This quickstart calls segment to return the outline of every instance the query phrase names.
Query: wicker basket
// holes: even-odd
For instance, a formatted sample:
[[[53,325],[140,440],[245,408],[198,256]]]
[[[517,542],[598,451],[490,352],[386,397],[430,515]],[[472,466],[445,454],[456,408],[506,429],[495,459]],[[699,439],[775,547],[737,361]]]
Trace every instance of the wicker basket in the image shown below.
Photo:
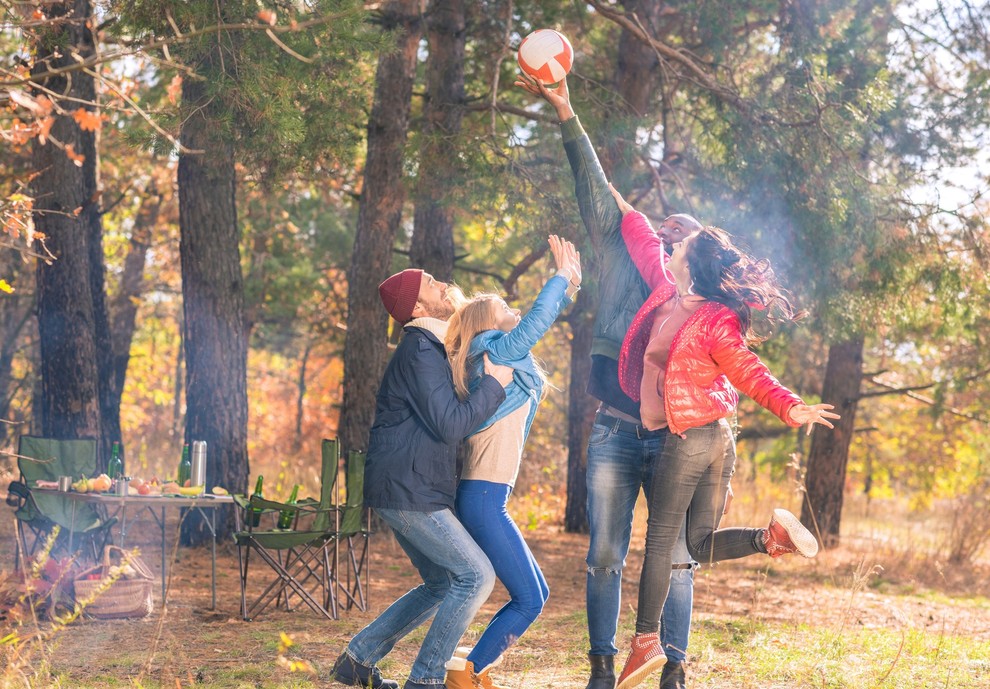
[[[85,613],[97,618],[106,619],[145,617],[153,611],[153,598],[154,576],[148,567],[137,555],[133,555],[116,546],[106,546],[102,563],[82,572],[74,582],[75,598],[78,603],[91,599],[85,607]],[[100,589],[106,586],[111,568],[124,563],[128,563],[135,573],[128,578],[119,577],[100,593]],[[90,579],[86,577],[93,574],[100,574],[100,579]]]

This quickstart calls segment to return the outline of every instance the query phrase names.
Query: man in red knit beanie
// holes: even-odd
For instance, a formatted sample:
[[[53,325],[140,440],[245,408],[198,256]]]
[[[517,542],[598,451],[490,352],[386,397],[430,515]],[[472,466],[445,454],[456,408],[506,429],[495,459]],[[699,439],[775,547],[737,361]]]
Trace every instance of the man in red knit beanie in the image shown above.
[[[454,312],[447,285],[420,269],[407,269],[389,277],[378,287],[384,309],[403,326],[404,335],[387,366],[377,395],[375,419],[370,432],[365,471],[364,500],[393,530],[395,537],[425,582],[398,599],[352,639],[333,667],[332,678],[341,684],[376,689],[399,689],[399,682],[383,677],[377,665],[400,638],[433,618],[403,689],[445,689],[445,661],[453,656],[458,641],[493,588],[495,576],[491,563],[453,513],[456,484],[456,445],[492,414],[505,398],[504,386],[513,380],[511,367],[492,365],[485,356],[485,373],[477,390],[464,401],[457,397],[444,346],[448,319]]]

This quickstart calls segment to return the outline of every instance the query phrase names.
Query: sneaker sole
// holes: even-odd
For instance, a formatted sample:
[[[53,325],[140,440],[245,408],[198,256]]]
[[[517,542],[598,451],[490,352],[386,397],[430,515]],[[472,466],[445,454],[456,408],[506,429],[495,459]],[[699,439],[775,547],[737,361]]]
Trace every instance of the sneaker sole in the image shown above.
[[[667,663],[667,659],[663,654],[657,657],[648,661],[642,666],[618,683],[615,689],[631,689],[637,686],[647,679],[649,675],[663,667]]]
[[[785,530],[796,549],[797,553],[807,558],[812,558],[817,555],[819,548],[817,540],[811,532],[801,523],[797,517],[787,510],[778,508],[774,510],[774,518]]]

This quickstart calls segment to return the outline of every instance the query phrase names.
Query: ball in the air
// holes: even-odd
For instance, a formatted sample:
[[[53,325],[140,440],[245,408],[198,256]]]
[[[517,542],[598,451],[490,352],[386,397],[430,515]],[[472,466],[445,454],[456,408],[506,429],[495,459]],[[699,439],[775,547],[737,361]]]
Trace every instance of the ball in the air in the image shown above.
[[[573,50],[568,40],[563,34],[551,29],[541,29],[533,32],[524,38],[519,47],[517,59],[521,69],[527,74],[545,84],[557,83],[566,76],[571,68],[573,60]]]

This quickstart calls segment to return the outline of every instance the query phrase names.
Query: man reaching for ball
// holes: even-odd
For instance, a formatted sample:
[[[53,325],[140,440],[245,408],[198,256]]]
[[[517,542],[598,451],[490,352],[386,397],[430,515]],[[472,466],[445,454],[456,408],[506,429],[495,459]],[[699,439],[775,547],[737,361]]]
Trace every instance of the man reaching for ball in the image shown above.
[[[600,304],[595,318],[591,374],[587,392],[601,401],[587,448],[587,481],[590,540],[587,561],[586,600],[590,646],[591,677],[586,689],[613,689],[615,685],[614,658],[618,651],[615,641],[620,605],[622,572],[629,547],[634,508],[641,489],[650,491],[654,464],[663,451],[663,432],[646,430],[641,424],[639,404],[628,397],[619,386],[618,361],[621,344],[633,318],[651,292],[627,252],[621,233],[622,214],[609,189],[608,181],[589,139],[570,105],[566,76],[555,89],[522,75],[514,84],[546,100],[557,112],[564,146],[575,180],[575,192],[584,224],[599,255]],[[667,657],[659,689],[684,688],[684,662],[689,635],[695,567],[688,552],[683,531],[675,548],[670,587],[660,622],[661,643]],[[676,214],[665,219],[658,232],[668,248],[702,226],[690,215]]]

